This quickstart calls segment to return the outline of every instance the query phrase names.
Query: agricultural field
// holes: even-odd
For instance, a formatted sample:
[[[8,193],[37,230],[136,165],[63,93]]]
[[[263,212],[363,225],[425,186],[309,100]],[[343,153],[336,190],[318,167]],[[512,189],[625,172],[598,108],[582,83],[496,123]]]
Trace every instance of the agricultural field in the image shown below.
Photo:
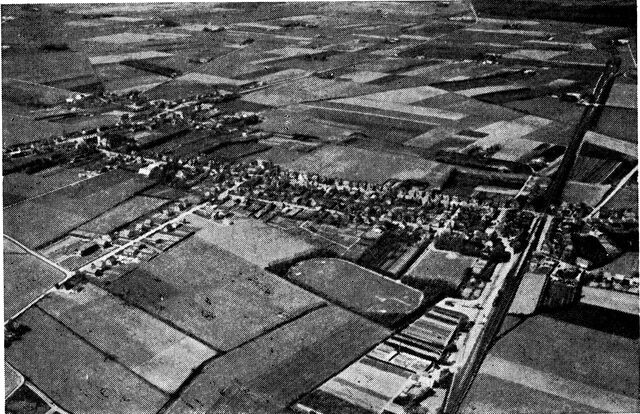
[[[285,168],[297,171],[305,171],[309,173],[315,173],[330,177],[340,178],[352,181],[365,181],[380,184],[390,179],[401,180],[415,179],[427,181],[431,187],[438,188],[445,183],[453,167],[413,156],[371,151],[353,147],[331,146],[325,146],[310,154],[302,157],[290,164],[285,164]]]
[[[39,308],[66,326],[78,336],[160,389],[168,393],[175,392],[187,378],[192,370],[196,368],[202,363],[216,355],[215,351],[144,312],[125,303],[99,288],[86,284],[81,291],[63,290],[53,292],[37,304]]]
[[[16,173],[7,175],[3,177],[3,204],[7,206],[25,199],[39,196],[45,193],[59,189],[77,182],[83,180],[79,175],[85,171],[81,168],[60,168],[56,167],[51,169],[42,171],[34,174]]]
[[[638,385],[637,328],[637,320],[632,316],[623,319],[612,314],[595,316],[595,312],[583,306],[575,309],[544,315],[535,315],[518,324],[516,318],[508,317],[503,328],[515,326],[513,330],[507,332],[492,348],[463,405],[462,413],[505,411],[523,413],[546,411],[551,406],[555,412],[637,412]],[[631,336],[621,336],[615,330],[628,332]],[[617,327],[612,326],[613,319],[606,318],[615,318]],[[557,352],[558,348],[572,352]],[[621,325],[625,325],[634,329],[625,329]]]
[[[354,264],[340,259],[316,258],[300,262],[290,269],[287,276],[291,281],[324,297],[374,321],[390,326],[400,322],[405,317],[417,309],[421,304],[423,297],[421,292]]]
[[[6,209],[4,213],[4,222],[5,233],[15,238],[29,247],[39,247],[51,242],[62,236],[71,230],[94,218],[146,188],[150,187],[154,183],[136,175],[118,170],[114,170],[109,172],[24,202]]]
[[[102,352],[97,350],[76,336],[62,324],[39,309],[32,307],[18,318],[18,323],[30,329],[5,348],[5,359],[27,377],[48,396],[71,412],[118,413],[156,413],[168,399],[167,395],[129,371]]]
[[[46,414],[50,408],[48,404],[30,388],[25,385],[23,385],[8,398],[6,400],[4,408],[6,413],[17,414],[25,413],[42,414]]]
[[[4,296],[4,309],[5,321],[67,276],[64,273],[32,255],[6,238],[3,238],[3,248],[4,260],[3,264]]]
[[[232,224],[227,225],[206,219],[196,215],[190,215],[188,219],[194,226],[202,228],[196,233],[195,237],[206,243],[211,244],[228,251],[255,265],[265,268],[274,263],[285,261],[308,254],[315,250],[315,247],[302,239],[294,236],[280,229],[268,225],[259,220],[248,218],[234,218]]]
[[[15,370],[15,369],[5,362],[4,365],[5,392],[5,396],[7,396],[20,387],[24,380],[20,373]]]
[[[568,181],[562,195],[562,200],[574,204],[584,203],[589,206],[596,206],[603,198],[607,193],[611,187],[611,185],[586,183],[575,181]]]
[[[219,412],[251,412],[269,407],[269,411],[280,411],[329,378],[366,352],[372,346],[389,336],[389,331],[360,317],[334,306],[327,306],[308,313],[293,321],[212,361],[186,390],[167,412],[172,414],[183,412],[185,406],[190,407],[192,412],[208,411]]]
[[[165,204],[166,200],[142,196],[135,196],[104,213],[98,217],[80,226],[78,230],[102,234],[107,234],[143,216]]]
[[[199,339],[216,350],[229,350],[268,330],[323,304],[321,299],[281,279],[218,247],[205,242],[197,237],[191,237],[136,269],[105,286],[107,290],[131,304],[142,309]]]
[[[455,252],[427,249],[411,268],[407,272],[407,276],[420,282],[424,281],[427,286],[431,284],[438,286],[442,283],[455,292],[463,282],[465,277],[465,269],[471,266],[476,259],[473,257],[465,256]]]

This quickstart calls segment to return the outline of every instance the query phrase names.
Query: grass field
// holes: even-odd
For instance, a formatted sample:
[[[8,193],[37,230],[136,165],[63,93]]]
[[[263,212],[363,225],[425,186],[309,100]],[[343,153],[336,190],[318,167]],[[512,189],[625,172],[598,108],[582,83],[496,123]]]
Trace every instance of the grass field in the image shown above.
[[[440,251],[428,249],[422,255],[408,271],[406,275],[419,280],[423,280],[443,282],[449,285],[452,289],[456,290],[463,281],[464,277],[465,269],[471,266],[475,260],[473,257],[465,256],[455,252],[444,251]]]
[[[163,319],[209,344],[215,349],[228,350],[253,338],[257,335],[320,305],[322,301],[315,296],[253,265],[241,258],[192,236],[177,246],[110,284],[107,289],[131,304]]]
[[[118,205],[95,219],[90,221],[79,227],[79,230],[103,234],[107,234],[118,228],[123,226],[156,209],[166,203],[166,200],[156,198],[141,196],[136,196]]]
[[[18,318],[20,323],[31,329],[5,349],[6,360],[14,366],[34,383],[38,388],[68,411],[80,413],[140,413],[156,413],[167,400],[167,396],[100,352],[91,347],[61,324],[37,308],[31,308]]]
[[[311,312],[265,335],[214,360],[181,396],[176,405],[166,412],[173,414],[178,413],[186,404],[194,412],[278,412],[341,370],[364,353],[371,347],[389,335],[389,331],[360,317],[334,306],[328,306]]]
[[[51,294],[37,304],[39,308],[59,321],[85,340],[157,387],[168,393],[175,392],[193,370],[206,360],[217,354],[213,350],[138,309],[128,305],[101,289],[87,283],[82,291],[58,291]]]
[[[222,225],[192,214],[189,219],[194,225],[202,228],[194,236],[204,242],[215,245],[236,255],[247,261],[264,268],[275,262],[285,261],[309,253],[314,250],[314,246],[301,239],[282,230],[265,224],[259,220],[248,218],[236,218],[231,225]]]
[[[77,175],[85,170],[81,168],[56,168],[42,171],[35,174],[15,173],[3,177],[3,193],[5,200],[3,200],[4,206],[12,204],[6,199],[24,199],[38,196],[47,192],[52,191],[79,181],[83,179]]]
[[[20,373],[15,370],[15,369],[5,362],[4,364],[5,396],[9,395],[11,393],[19,387],[23,382],[23,378]]]
[[[38,247],[46,244],[62,236],[71,230],[92,219],[153,184],[154,183],[135,174],[118,170],[114,170],[109,172],[28,201],[19,204],[6,209],[3,220],[5,233],[15,238],[29,247]]]
[[[47,290],[65,278],[65,274],[30,254],[9,240],[3,237],[3,246],[4,260],[3,264],[4,296],[4,311],[5,321],[11,317]]]
[[[337,303],[370,319],[390,326],[396,324],[419,307],[423,296],[420,291],[398,283],[352,263],[339,259],[317,258],[300,262],[290,269],[287,277],[295,283],[307,288],[332,302]]]
[[[67,98],[76,95],[72,91],[16,79],[3,78],[2,87],[6,99],[17,104],[23,105],[27,105],[35,107],[44,106],[52,106],[64,103]]]
[[[357,181],[362,180],[375,183],[383,183],[390,179],[404,180],[411,179],[420,179],[425,180],[433,187],[439,187],[445,182],[451,172],[452,167],[424,159],[412,156],[370,151],[353,147],[325,146],[310,154],[302,157],[292,163],[284,165],[285,167],[294,170],[320,174],[327,176]]]

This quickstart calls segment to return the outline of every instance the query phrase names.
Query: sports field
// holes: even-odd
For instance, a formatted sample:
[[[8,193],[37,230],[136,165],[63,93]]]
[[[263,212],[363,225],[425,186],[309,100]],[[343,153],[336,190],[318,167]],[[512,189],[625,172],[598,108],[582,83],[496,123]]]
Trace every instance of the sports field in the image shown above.
[[[146,313],[125,303],[99,288],[86,284],[81,292],[63,290],[52,293],[37,304],[38,307],[62,323],[79,336],[106,354],[111,355],[114,359],[162,390],[169,393],[176,391],[192,370],[208,359],[216,355],[216,352]]]
[[[295,283],[312,291],[332,302],[336,303],[370,319],[391,326],[400,321],[419,307],[423,297],[421,292],[392,280],[355,264],[340,259],[316,258],[298,263],[288,271],[287,277]]]
[[[302,239],[294,236],[280,229],[268,225],[259,220],[248,218],[240,218],[234,219],[232,224],[226,225],[209,220],[196,215],[190,215],[189,219],[194,225],[201,228],[194,236],[204,242],[212,244],[242,258],[247,261],[264,268],[275,262],[286,261],[314,251],[314,246]]]
[[[328,306],[313,311],[275,330],[216,359],[204,369],[203,373],[186,389],[176,404],[166,412],[171,414],[182,413],[185,406],[191,407],[191,412],[278,412],[334,375],[363,354],[372,346],[388,336],[389,331],[358,316],[334,306]]]
[[[30,303],[57,283],[65,278],[65,274],[27,252],[17,245],[3,237],[3,246],[4,260],[3,264],[4,296],[4,313],[5,321]]]
[[[424,280],[427,284],[441,282],[446,283],[452,290],[457,290],[460,285],[463,281],[465,276],[465,269],[471,266],[476,259],[473,257],[465,256],[455,252],[443,251],[427,249],[418,259],[414,265],[407,271],[407,276],[419,281]]]
[[[6,360],[27,377],[47,395],[67,410],[76,413],[116,413],[128,414],[132,413],[147,414],[156,413],[169,398],[156,388],[129,371],[105,354],[93,348],[61,324],[38,308],[33,307],[19,317],[19,323],[31,329],[5,349]]]
[[[116,280],[105,288],[133,305],[139,307],[199,339],[217,350],[228,350],[245,342],[264,332],[322,304],[321,299],[223,249],[192,236],[171,249]]]

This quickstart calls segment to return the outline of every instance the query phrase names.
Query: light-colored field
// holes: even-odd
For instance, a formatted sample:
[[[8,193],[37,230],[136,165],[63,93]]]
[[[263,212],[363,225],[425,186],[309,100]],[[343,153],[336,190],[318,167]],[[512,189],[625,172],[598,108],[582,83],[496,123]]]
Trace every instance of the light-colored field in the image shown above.
[[[618,413],[625,413],[637,412],[638,406],[638,401],[629,397],[576,381],[520,364],[495,356],[490,356],[482,365],[480,372],[539,391],[592,407],[594,411]]]
[[[124,32],[117,34],[113,34],[84,39],[84,41],[93,42],[117,44],[122,44],[137,43],[149,41],[169,40],[173,40],[181,38],[189,37],[190,35],[182,33],[155,33],[151,34],[143,33],[138,33]]]
[[[638,295],[606,289],[585,286],[582,290],[582,294],[581,303],[618,311],[634,315],[638,315]]]
[[[76,413],[125,414],[154,414],[168,401],[168,396],[155,388],[101,352],[90,346],[57,321],[36,307],[32,307],[19,317],[19,322],[31,328],[18,341],[14,341],[5,351],[6,360],[27,377],[33,384],[66,410]]]
[[[154,51],[141,51],[139,52],[134,52],[122,54],[114,55],[94,56],[89,58],[90,63],[94,65],[101,64],[105,64],[118,63],[127,60],[140,60],[145,59],[156,58],[169,57],[174,55],[169,53]]]
[[[25,381],[21,374],[8,364],[5,361],[4,368],[5,394],[5,398],[19,387]]]
[[[376,183],[383,183],[390,179],[406,180],[411,179],[423,179],[427,181],[434,187],[439,187],[446,181],[452,168],[436,162],[417,157],[372,151],[352,147],[332,146],[325,146],[313,153],[300,158],[292,163],[286,164],[285,167],[294,170],[320,174],[330,177],[342,178],[349,180],[361,180]]]
[[[146,313],[125,303],[101,289],[89,284],[81,292],[69,291],[56,291],[39,302],[37,306],[64,324],[77,334],[108,355],[113,355],[115,359],[159,388],[169,393],[176,391],[193,370],[206,360],[216,355],[215,351],[178,331]]]
[[[104,20],[111,21],[120,22],[124,22],[133,23],[147,20],[149,19],[124,16],[112,16],[114,17],[110,17],[104,18]]]
[[[176,81],[189,82],[193,82],[205,84],[209,85],[224,84],[239,86],[251,82],[246,80],[239,80],[213,75],[192,72],[176,78]]]
[[[404,387],[411,372],[400,369],[382,362],[377,362],[377,365],[386,365],[390,370],[384,370],[366,363],[366,361],[375,361],[366,357],[351,365],[335,377],[321,386],[320,390],[331,394],[360,407],[376,412],[382,412],[387,403],[397,395]]]
[[[505,58],[521,59],[548,60],[560,56],[567,54],[567,51],[550,50],[534,49],[522,49],[504,55]]]
[[[282,28],[280,26],[270,25],[253,22],[241,22],[237,23],[234,23],[234,26],[255,28],[264,29],[268,31],[274,31],[279,30]]]
[[[612,88],[611,92],[607,101],[607,106],[614,106],[633,109],[637,108],[638,95],[637,94],[637,85],[631,84],[615,83]]]
[[[526,315],[530,315],[535,311],[546,280],[546,275],[532,272],[525,273],[516,293],[515,297],[509,310],[509,314]]]
[[[528,43],[541,45],[546,46],[558,46],[572,48],[576,48],[586,50],[596,50],[595,46],[589,42],[581,43],[563,42],[553,41],[531,40],[527,40],[523,43]]]
[[[191,23],[189,24],[184,24],[179,27],[179,29],[189,31],[196,32],[200,32],[204,30],[205,28],[209,30],[215,31],[220,30],[221,26],[217,26],[209,24]]]
[[[538,147],[543,144],[542,142],[531,140],[524,138],[519,138],[517,139],[512,139],[504,141],[500,144],[502,148],[491,157],[495,159],[507,161],[517,161],[529,154]]]
[[[65,274],[24,250],[17,245],[3,237],[3,249],[4,253],[3,268],[4,294],[4,316],[6,321],[27,305],[56,284],[65,278]]]
[[[589,206],[596,206],[609,190],[612,185],[595,184],[572,181],[568,181],[562,196],[562,200],[574,204],[584,203]]]
[[[615,151],[636,158],[638,157],[638,148],[637,144],[632,143],[614,138],[601,134],[592,131],[588,131],[585,136],[585,141],[595,145],[601,147]]]
[[[258,78],[254,79],[254,81],[275,82],[286,79],[294,77],[305,76],[311,73],[310,72],[302,69],[290,68],[292,69],[287,69],[273,73],[262,76]]]
[[[514,145],[519,146],[520,144],[513,144],[512,141],[517,140],[535,131],[540,128],[547,126],[553,121],[543,118],[528,115],[509,121],[500,121],[475,129],[479,132],[483,132],[489,135],[470,145],[481,147],[485,149],[497,144],[502,146],[506,145],[509,146]],[[523,147],[528,147],[527,142],[523,140]]]
[[[505,91],[522,89],[522,86],[515,84],[507,84],[503,85],[491,86],[478,87],[464,90],[456,91],[455,93],[468,97],[478,96],[484,94],[501,92]]]
[[[261,267],[267,267],[272,263],[287,260],[312,251],[314,246],[280,229],[268,225],[259,220],[248,218],[236,218],[231,225],[222,225],[196,215],[192,215],[188,219],[202,229],[196,233],[195,237],[224,249],[248,261]]]
[[[515,24],[521,26],[536,26],[540,25],[540,21],[530,20],[513,20],[509,19],[509,20],[493,18],[484,18],[482,17],[477,19],[478,23],[483,24],[494,25]]]
[[[485,28],[469,27],[462,30],[473,32],[491,33],[507,35],[513,35],[535,37],[547,37],[553,34],[551,33],[542,31],[530,30],[524,30],[502,29],[491,29]]]
[[[382,72],[362,71],[351,73],[345,74],[340,76],[341,79],[351,80],[351,81],[359,83],[364,83],[368,82],[387,76],[387,74]]]
[[[334,100],[333,102],[360,106],[384,110],[393,111],[426,117],[443,119],[453,121],[458,121],[467,116],[466,114],[435,108],[431,108],[419,106],[414,106],[393,101],[378,99],[369,99],[365,97],[355,97],[353,98],[346,98]]]
[[[399,38],[404,39],[414,40],[423,41],[429,41],[433,39],[433,37],[429,37],[417,35],[413,35],[403,34],[399,36]]]
[[[106,25],[106,23],[101,21],[89,20],[80,20],[78,21],[69,21],[65,22],[65,25],[75,27],[97,27],[101,26]]]
[[[447,91],[429,86],[418,86],[420,87],[398,89],[370,94],[352,98],[346,98],[350,100],[344,102],[358,105],[359,100],[362,100],[362,106],[373,106],[369,101],[391,102],[405,104],[410,104],[449,93]]]

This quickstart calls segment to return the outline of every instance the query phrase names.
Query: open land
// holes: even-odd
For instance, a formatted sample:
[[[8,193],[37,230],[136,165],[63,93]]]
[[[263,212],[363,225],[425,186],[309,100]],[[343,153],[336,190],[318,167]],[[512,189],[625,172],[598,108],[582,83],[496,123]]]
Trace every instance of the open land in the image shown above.
[[[241,258],[196,237],[192,237],[170,250],[106,286],[108,290],[128,302],[139,307],[200,339],[217,350],[227,350],[235,347],[262,333],[320,305],[323,300],[253,265]]]
[[[42,294],[66,277],[64,273],[41,260],[7,239],[3,238],[4,261],[3,265],[4,283],[4,308],[5,320],[10,318]]]
[[[140,196],[135,196],[101,215],[95,219],[88,222],[79,227],[79,230],[84,231],[92,232],[100,234],[107,234],[133,221],[165,204],[165,200],[150,197]]]
[[[371,319],[388,325],[392,325],[400,321],[419,307],[422,300],[422,294],[417,290],[403,285],[352,263],[340,259],[317,258],[300,262],[289,270],[288,278],[294,282],[328,299]]]
[[[190,219],[195,226],[201,227],[201,230],[196,233],[195,237],[232,253],[255,265],[265,268],[274,263],[285,261],[311,253],[314,249],[313,245],[278,228],[267,225],[261,221],[250,218],[240,218],[234,219],[232,224],[227,225],[202,218],[193,214]]]
[[[328,306],[313,311],[273,331],[214,360],[185,392],[180,398],[182,404],[189,406],[194,413],[207,408],[226,412],[247,410],[251,411],[265,407],[282,409],[319,384],[363,353],[374,344],[388,336],[388,330],[335,306]],[[183,412],[179,403],[175,410],[169,409],[170,413]]]
[[[26,376],[40,389],[66,409],[75,412],[116,413],[155,413],[168,399],[163,393],[102,353],[81,340],[63,325],[42,311],[36,308],[31,308],[19,317],[19,323],[29,327],[30,331],[6,348],[6,360]]]

